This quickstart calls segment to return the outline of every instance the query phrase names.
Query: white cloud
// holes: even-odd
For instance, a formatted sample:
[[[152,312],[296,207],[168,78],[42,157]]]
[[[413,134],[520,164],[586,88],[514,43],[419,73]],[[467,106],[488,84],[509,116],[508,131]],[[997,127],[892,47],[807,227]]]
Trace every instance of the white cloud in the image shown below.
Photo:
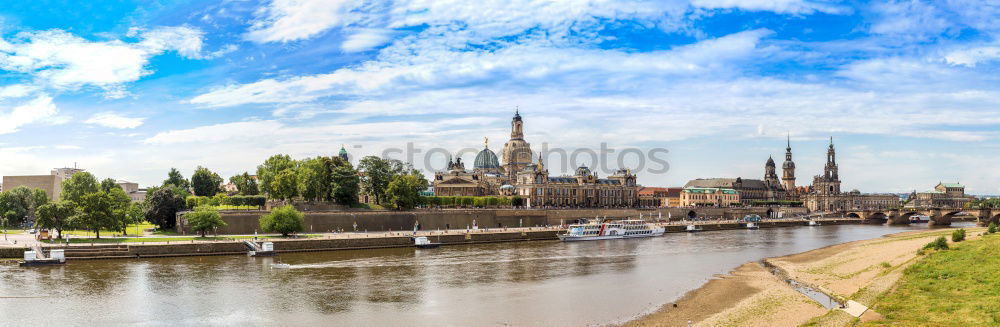
[[[758,50],[757,45],[761,38],[771,34],[766,30],[751,30],[664,51],[633,53],[616,50],[555,48],[530,44],[521,44],[494,51],[441,51],[414,38],[415,44],[395,44],[376,61],[368,62],[356,68],[341,68],[332,73],[297,77],[286,79],[267,79],[247,84],[230,85],[191,98],[190,103],[212,107],[222,107],[253,103],[286,103],[305,102],[336,95],[369,96],[423,88],[447,87],[451,85],[495,81],[529,81],[550,78],[576,79],[578,74],[630,76],[637,74],[643,77],[656,78],[677,74],[690,74],[707,73],[748,56]],[[416,51],[417,57],[403,54],[408,48],[410,53]]]
[[[364,29],[349,35],[345,41],[341,45],[341,49],[347,53],[366,51],[382,45],[390,41],[393,34],[392,30],[376,29]]]
[[[13,84],[15,85],[0,86],[0,99],[7,98],[19,98],[28,96],[39,89],[35,86],[22,84]]]
[[[945,57],[946,62],[953,65],[961,65],[971,67],[975,67],[978,63],[991,61],[1000,59],[1000,46],[983,46],[981,47],[975,47],[951,51]]]
[[[924,39],[935,36],[946,31],[954,25],[948,20],[944,11],[932,4],[917,0],[896,0],[874,4],[872,8],[877,17],[875,22],[870,26],[870,32],[877,34],[882,34],[915,39]]]
[[[111,128],[124,129],[133,129],[142,125],[145,119],[145,118],[126,117],[112,112],[104,112],[95,114],[85,121],[85,123],[97,125]]]
[[[229,123],[197,127],[192,129],[168,131],[159,133],[143,141],[148,144],[168,144],[198,142],[217,142],[235,139],[252,139],[267,138],[284,126],[280,123],[275,121],[254,121],[250,122],[245,122]]]
[[[309,38],[336,26],[344,25],[349,18],[347,14],[352,9],[361,4],[361,1],[343,0],[272,0],[269,5],[258,12],[261,17],[253,25],[247,34],[247,38],[256,42],[286,42]]]
[[[0,106],[0,134],[7,134],[17,132],[22,126],[34,123],[44,122],[54,117],[58,111],[56,106],[53,102],[51,97],[43,95],[10,109],[6,109]]]
[[[133,29],[128,35],[137,36],[142,40],[135,43],[128,43],[120,40],[100,41],[90,41],[61,30],[54,30],[18,33],[12,43],[0,39],[0,69],[32,75],[40,82],[58,89],[76,89],[89,85],[100,87],[107,91],[106,96],[113,98],[124,96],[125,92],[123,84],[136,81],[152,72],[147,67],[150,58],[168,51],[176,51],[182,56],[189,58],[205,58],[202,54],[202,32],[192,28],[191,27],[160,27],[148,30]]]
[[[691,0],[694,6],[713,9],[722,8],[736,8],[751,11],[769,11],[778,13],[793,14],[811,14],[815,12],[820,12],[832,14],[846,14],[852,11],[848,8],[823,1],[795,0]]]

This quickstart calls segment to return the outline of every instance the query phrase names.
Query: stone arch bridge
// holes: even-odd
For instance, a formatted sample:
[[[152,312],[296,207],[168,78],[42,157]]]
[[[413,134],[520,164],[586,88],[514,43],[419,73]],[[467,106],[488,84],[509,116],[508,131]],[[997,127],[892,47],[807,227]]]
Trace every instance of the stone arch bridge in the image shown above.
[[[968,216],[975,217],[978,224],[982,226],[988,225],[991,222],[1000,224],[1000,208],[987,209],[957,208],[901,208],[897,209],[873,210],[850,210],[842,212],[843,215],[853,218],[860,218],[868,221],[892,224],[910,224],[913,216],[929,216],[928,223],[934,225],[950,225],[954,217]]]

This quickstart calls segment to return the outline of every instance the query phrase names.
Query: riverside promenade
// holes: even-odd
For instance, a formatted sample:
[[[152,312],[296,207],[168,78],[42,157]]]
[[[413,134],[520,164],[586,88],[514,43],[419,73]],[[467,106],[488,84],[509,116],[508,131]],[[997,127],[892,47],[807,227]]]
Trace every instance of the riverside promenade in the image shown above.
[[[36,244],[41,245],[44,251],[63,249],[68,260],[91,259],[116,259],[216,255],[242,255],[248,252],[242,241],[273,242],[276,252],[301,252],[413,247],[413,236],[425,236],[444,245],[556,240],[559,232],[565,230],[565,226],[549,226],[545,227],[493,228],[434,230],[379,232],[351,232],[308,234],[298,237],[283,238],[278,235],[224,235],[210,239],[170,240],[170,236],[131,239],[127,242],[115,242],[114,237],[91,243],[53,243],[36,241],[27,234],[13,235],[19,242],[0,243],[0,258],[22,258],[24,251]],[[685,232],[688,225],[697,225],[704,231],[744,229],[745,223],[735,220],[718,220],[660,222],[653,225],[663,226],[668,234]],[[795,218],[785,219],[770,219],[757,223],[762,228],[806,226],[809,220]],[[823,218],[813,220],[825,225],[865,223],[861,218]]]

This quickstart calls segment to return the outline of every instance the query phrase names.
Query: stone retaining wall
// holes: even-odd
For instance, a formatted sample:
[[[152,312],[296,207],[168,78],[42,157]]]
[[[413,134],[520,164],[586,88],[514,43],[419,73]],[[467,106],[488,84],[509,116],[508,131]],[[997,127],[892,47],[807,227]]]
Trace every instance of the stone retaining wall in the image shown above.
[[[474,224],[484,228],[515,227],[529,227],[572,223],[582,218],[606,217],[611,218],[637,218],[641,215],[645,218],[655,218],[679,220],[691,216],[709,218],[735,219],[750,214],[757,214],[766,217],[769,210],[783,212],[786,216],[806,213],[805,208],[770,207],[757,207],[753,208],[671,208],[649,209],[464,209],[397,211],[343,211],[305,212],[305,232],[353,231],[355,221],[357,225],[357,231],[400,231],[411,230],[416,222],[420,223],[421,230],[454,229],[464,229]],[[218,234],[248,234],[261,233],[259,226],[259,219],[267,211],[229,211],[221,213],[223,219],[228,225],[218,230]],[[178,216],[178,230],[183,233],[188,233],[182,212]]]

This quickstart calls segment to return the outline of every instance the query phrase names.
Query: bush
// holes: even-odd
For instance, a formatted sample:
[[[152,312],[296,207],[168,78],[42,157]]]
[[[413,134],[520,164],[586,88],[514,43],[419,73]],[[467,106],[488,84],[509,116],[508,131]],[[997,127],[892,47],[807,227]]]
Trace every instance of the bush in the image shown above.
[[[261,217],[259,221],[261,229],[265,232],[275,232],[280,233],[284,236],[304,230],[304,215],[293,207],[289,205],[279,207],[275,208],[268,214]]]
[[[997,232],[997,226],[996,224],[991,222],[988,227],[987,232],[988,234],[992,234]]]
[[[943,235],[935,240],[929,243],[922,248],[925,250],[929,249],[938,250],[947,250],[949,247],[946,239]]]
[[[952,241],[955,242],[960,242],[965,240],[966,236],[966,232],[964,229],[960,229],[955,231],[952,233]]]

